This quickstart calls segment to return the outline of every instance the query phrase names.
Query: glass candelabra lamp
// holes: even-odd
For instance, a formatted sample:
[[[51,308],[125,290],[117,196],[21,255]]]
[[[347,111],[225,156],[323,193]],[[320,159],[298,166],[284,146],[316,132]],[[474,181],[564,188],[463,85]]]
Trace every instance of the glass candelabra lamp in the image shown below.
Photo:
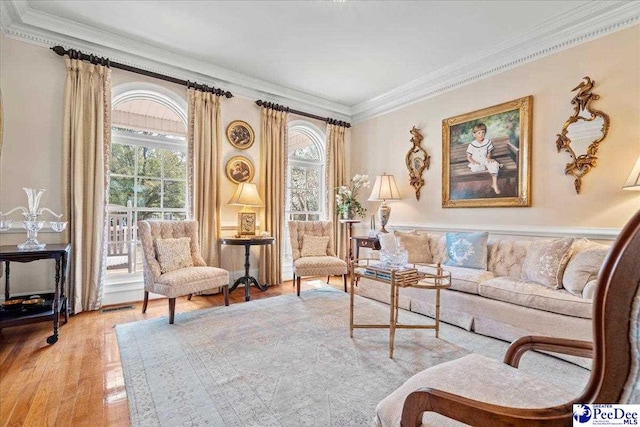
[[[44,189],[23,188],[27,195],[28,201],[28,209],[22,206],[14,208],[5,213],[0,210],[0,231],[8,231],[12,226],[13,221],[9,217],[12,213],[20,211],[24,217],[22,223],[23,227],[27,232],[27,240],[23,243],[17,245],[20,250],[37,250],[45,248],[46,244],[38,242],[37,237],[38,233],[46,223],[41,218],[45,212],[50,214],[57,219],[48,223],[55,232],[62,232],[67,226],[67,221],[61,221],[62,214],[58,214],[47,208],[40,208],[39,205]]]

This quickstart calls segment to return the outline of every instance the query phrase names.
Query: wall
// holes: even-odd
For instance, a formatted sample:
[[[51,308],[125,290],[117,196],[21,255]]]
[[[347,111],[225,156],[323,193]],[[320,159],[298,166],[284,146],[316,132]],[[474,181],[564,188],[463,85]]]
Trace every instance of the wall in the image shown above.
[[[62,171],[62,132],[64,89],[66,70],[64,59],[56,55],[46,48],[0,36],[0,87],[2,91],[4,111],[4,142],[0,159],[0,210],[5,212],[13,207],[26,204],[26,196],[21,187],[46,188],[40,204],[57,212],[64,211],[61,205]],[[236,228],[236,214],[242,207],[226,205],[237,186],[224,176],[224,167],[230,158],[237,155],[248,157],[255,166],[255,176],[253,182],[258,182],[260,174],[260,108],[250,99],[235,97],[230,99],[223,98],[221,104],[222,127],[221,184],[221,221],[224,235],[234,235]],[[34,293],[46,290],[54,271],[54,263],[49,261],[29,264],[11,264],[12,293]],[[228,124],[237,119],[247,121],[255,131],[255,143],[248,150],[238,150],[226,141],[225,131]],[[186,87],[115,69],[112,72],[112,87],[129,82],[144,82],[162,86],[186,98]],[[231,282],[244,274],[244,249],[240,247],[222,247],[222,267],[231,271]],[[0,245],[14,245],[25,240],[25,231],[15,226],[10,232],[0,233]],[[38,236],[40,241],[47,243],[58,243],[64,241],[63,235],[43,230]],[[134,297],[123,297],[123,301],[141,298],[140,284],[125,283],[120,285],[123,290],[136,292]],[[257,266],[258,248],[253,248],[251,267]],[[321,129],[325,130],[325,124],[314,120],[308,120]],[[290,120],[306,119],[291,114]],[[108,292],[118,292],[113,288]]]
[[[370,120],[355,125],[352,132],[352,170],[368,173],[372,176],[385,172],[395,175],[404,200],[392,204],[390,226],[420,226],[442,228],[485,228],[514,230],[532,228],[539,231],[578,228],[582,230],[592,228],[619,229],[640,206],[640,193],[620,190],[640,152],[640,26],[635,26],[524,65]],[[527,208],[441,208],[442,168],[442,120],[522,97],[533,94],[532,183],[532,206]],[[585,76],[590,76],[596,83],[593,91],[601,96],[592,106],[609,114],[611,121],[609,136],[600,144],[598,165],[584,178],[581,195],[575,193],[572,177],[564,176],[564,166],[570,160],[567,153],[558,154],[555,146],[556,136],[573,111],[570,101],[574,95],[571,91]],[[420,129],[424,138],[422,145],[431,156],[431,167],[423,174],[426,184],[422,189],[420,201],[416,201],[405,164],[405,156],[411,145],[409,131],[414,125]],[[379,204],[368,202],[369,212],[375,212]]]

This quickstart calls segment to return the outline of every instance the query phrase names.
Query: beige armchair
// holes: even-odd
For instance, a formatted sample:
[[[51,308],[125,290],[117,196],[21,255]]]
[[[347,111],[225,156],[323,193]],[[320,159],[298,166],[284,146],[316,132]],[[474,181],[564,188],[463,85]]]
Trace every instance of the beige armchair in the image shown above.
[[[146,312],[149,292],[167,296],[169,300],[169,323],[174,324],[175,304],[176,297],[187,295],[191,299],[192,294],[214,288],[223,288],[225,306],[229,306],[229,273],[225,270],[219,268],[207,266],[200,253],[198,241],[198,221],[161,221],[138,221],[138,234],[143,251],[144,297],[142,312]]]
[[[301,277],[306,276],[343,275],[344,289],[347,292],[347,282],[348,266],[346,262],[336,256],[333,247],[332,221],[289,221],[288,224],[292,250],[294,279],[297,289],[297,295],[300,296]]]
[[[514,341],[507,351],[503,363],[477,354],[473,354],[429,368],[413,376],[395,391],[378,404],[376,410],[378,425],[386,427],[407,427],[457,425],[453,420],[471,425],[486,426],[567,426],[572,424],[573,404],[581,404],[580,415],[590,418],[591,410],[586,404],[640,403],[640,264],[637,257],[640,252],[640,211],[623,228],[602,267],[593,301],[593,342],[588,342],[536,336],[526,336]],[[590,379],[581,394],[577,396],[517,368],[522,354],[531,349],[593,358]]]

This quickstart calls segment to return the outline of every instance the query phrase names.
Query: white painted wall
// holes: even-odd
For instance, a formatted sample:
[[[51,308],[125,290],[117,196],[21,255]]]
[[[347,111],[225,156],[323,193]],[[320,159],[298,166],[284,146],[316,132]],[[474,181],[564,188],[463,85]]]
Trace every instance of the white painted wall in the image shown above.
[[[352,132],[352,170],[365,171],[374,176],[383,172],[394,174],[404,200],[392,204],[390,226],[422,226],[443,229],[460,227],[516,230],[522,228],[556,231],[560,229],[591,228],[620,229],[640,206],[640,192],[622,191],[622,186],[640,153],[640,25],[630,28],[468,85],[461,88],[355,125]],[[532,206],[527,208],[441,208],[442,168],[442,120],[522,97],[533,94],[532,187]],[[583,179],[582,194],[576,195],[572,177],[564,175],[564,168],[569,159],[566,153],[558,154],[555,146],[556,136],[573,111],[570,101],[575,94],[571,91],[586,75],[597,82],[593,91],[601,96],[592,106],[609,114],[611,121],[609,135],[600,145],[598,166]],[[431,167],[423,174],[426,184],[422,189],[420,201],[416,201],[414,190],[409,185],[409,175],[405,165],[405,156],[411,145],[409,131],[414,125],[420,129],[424,137],[422,145],[431,156]],[[376,212],[379,203],[368,202],[369,212]]]

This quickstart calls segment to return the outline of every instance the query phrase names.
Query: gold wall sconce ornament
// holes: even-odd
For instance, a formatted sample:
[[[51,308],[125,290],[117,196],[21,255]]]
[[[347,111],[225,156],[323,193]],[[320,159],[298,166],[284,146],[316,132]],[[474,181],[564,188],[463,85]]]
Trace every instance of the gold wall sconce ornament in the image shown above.
[[[416,200],[419,200],[420,196],[420,191],[425,182],[422,176],[423,171],[429,168],[430,164],[430,158],[425,149],[421,147],[421,143],[423,137],[418,129],[414,125],[410,131],[412,137],[410,140],[413,145],[406,155],[406,165],[409,171],[410,179],[410,184],[415,190]]]
[[[575,176],[574,185],[577,195],[581,192],[582,177],[598,164],[596,155],[600,144],[607,135],[610,123],[609,116],[605,113],[591,107],[591,102],[601,97],[591,91],[596,82],[586,75],[583,81],[571,91],[578,91],[571,101],[574,109],[573,115],[565,122],[562,131],[558,136],[556,143],[558,152],[565,151],[570,155],[572,161],[566,164],[565,174]],[[580,148],[586,150],[585,154],[576,155],[576,151],[581,152]]]

